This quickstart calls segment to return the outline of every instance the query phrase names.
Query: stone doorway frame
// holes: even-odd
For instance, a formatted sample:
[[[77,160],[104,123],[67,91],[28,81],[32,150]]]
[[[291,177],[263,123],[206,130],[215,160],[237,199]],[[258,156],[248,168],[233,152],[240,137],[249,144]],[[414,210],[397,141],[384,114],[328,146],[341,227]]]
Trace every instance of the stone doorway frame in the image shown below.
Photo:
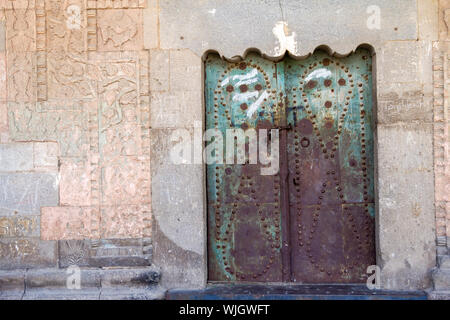
[[[287,52],[283,55],[276,58],[261,54],[260,50],[252,48],[245,51],[245,55],[229,59],[221,57],[222,61],[229,63],[238,63],[245,60],[249,54],[255,54],[265,60],[273,62],[281,62],[288,57],[294,58],[300,62],[310,56],[320,52],[327,54],[329,58],[344,58],[349,56],[354,53],[357,49],[365,49],[370,54],[372,61],[372,106],[371,104],[373,118],[372,129],[373,127],[374,145],[374,196],[375,218],[375,237],[374,242],[376,247],[375,252],[376,265],[378,265],[379,257],[377,230],[378,230],[377,196],[376,191],[377,172],[376,147],[376,125],[377,121],[376,98],[376,85],[375,66],[376,56],[374,48],[371,46],[366,44],[362,44],[349,54],[343,55],[335,54],[328,46],[320,46],[318,47],[306,57],[296,57]],[[208,252],[206,252],[207,278],[207,284],[216,284],[220,283],[232,285],[239,284],[245,284],[245,282],[235,281],[214,281],[209,279],[209,273]],[[202,55],[202,75],[205,76],[206,65],[208,56],[212,54],[220,56],[220,52],[209,50]],[[204,208],[205,206],[205,223],[206,233],[208,236],[208,216],[209,214],[207,198],[207,192],[206,190]],[[206,101],[203,101],[203,114],[205,119],[202,124],[205,129],[206,125]],[[205,177],[204,188],[207,189],[207,165],[204,163],[204,171]],[[298,285],[302,283],[291,282],[279,282],[283,285]],[[210,240],[207,236],[206,245],[208,247],[208,241]],[[206,89],[204,85],[203,89],[204,93]],[[205,79],[203,79],[203,83],[205,86]],[[331,283],[323,283],[326,284],[333,284]]]
[[[376,229],[376,261],[381,270],[381,281],[383,289],[395,289],[412,290],[428,288],[430,284],[429,274],[435,263],[435,235],[432,145],[432,125],[411,120],[410,114],[389,110],[390,106],[408,97],[396,97],[389,93],[393,86],[407,92],[400,84],[385,83],[391,74],[402,73],[402,65],[392,68],[392,59],[401,59],[412,50],[417,52],[417,59],[424,57],[420,55],[427,44],[420,42],[392,42],[380,47],[365,44],[359,45],[371,51],[373,62],[373,87],[375,182]],[[185,165],[171,168],[156,179],[152,177],[152,197],[154,220],[154,263],[162,268],[162,283],[168,288],[204,288],[207,284],[207,244],[206,165],[190,165],[191,169]],[[175,178],[178,183],[185,182],[195,199],[182,194],[184,190],[178,188],[176,212],[172,217],[163,216],[163,212],[159,211],[161,202],[162,178],[168,181]],[[218,51],[207,50],[203,54],[201,59],[196,58],[195,64],[201,64],[201,83],[198,87],[201,92],[201,122],[204,126],[205,103],[204,98],[204,60],[207,54]],[[162,148],[155,145],[156,149],[167,154],[170,141],[160,135],[171,131],[160,130],[152,139],[160,141],[166,139]],[[191,226],[172,225],[169,229],[168,222],[188,213]],[[327,46],[323,45],[316,48],[337,55]],[[252,51],[257,51],[265,58],[273,59],[255,49],[248,49],[243,56]],[[423,104],[407,100],[405,103],[414,103],[413,108],[420,108]],[[185,237],[186,243],[176,234],[177,227]],[[189,249],[185,244],[192,242],[198,251]],[[169,215],[173,214],[168,204],[164,210]],[[197,128],[193,127],[186,132],[193,133]],[[160,221],[167,225],[161,229]],[[189,49],[184,51],[195,56]],[[234,62],[240,58],[229,59]]]

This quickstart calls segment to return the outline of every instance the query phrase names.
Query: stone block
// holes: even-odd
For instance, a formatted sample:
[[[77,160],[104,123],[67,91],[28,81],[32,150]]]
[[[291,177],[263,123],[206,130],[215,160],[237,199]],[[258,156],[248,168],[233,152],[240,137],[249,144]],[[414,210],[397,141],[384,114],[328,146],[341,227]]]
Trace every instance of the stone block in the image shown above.
[[[378,166],[380,170],[387,170],[396,171],[406,177],[410,173],[415,172],[421,172],[432,175],[433,171],[433,156],[432,141],[433,137],[432,124],[421,124],[416,124],[382,125],[379,125],[377,130],[378,138],[377,144],[378,148]]]
[[[166,129],[153,129],[151,133],[152,139],[151,149],[153,162],[152,163],[152,209],[154,217],[153,226],[153,233],[154,249],[153,260],[155,264],[161,267],[163,276],[162,281],[167,287],[200,287],[204,285],[206,280],[205,249],[206,244],[205,239],[204,217],[205,211],[203,204],[204,170],[202,164],[182,165],[171,164],[169,155],[172,144],[170,140],[172,130]]]
[[[152,249],[151,240],[147,238],[139,239],[110,239],[88,240],[63,240],[59,241],[59,264],[60,268],[65,268],[71,265],[94,267],[127,267],[150,266],[152,257]]]
[[[450,292],[450,269],[435,269],[432,274],[433,280],[433,285],[435,290],[449,290]]]
[[[144,9],[143,14],[144,19],[143,20],[143,40],[145,49],[151,49],[159,47],[159,15],[158,0],[148,0],[148,6]]]
[[[26,283],[27,290],[40,289],[46,289],[50,290],[55,289],[67,289],[67,281],[70,276],[74,274],[74,270],[49,268],[49,269],[28,270],[25,283]],[[100,288],[101,284],[101,275],[99,271],[94,269],[80,269],[80,289],[93,288]],[[72,290],[76,292],[76,289]]]
[[[108,0],[88,0],[87,5],[88,8],[93,9],[110,9],[131,8],[146,8],[148,0],[112,0],[114,1]]]
[[[5,21],[1,21],[0,24],[0,52],[5,52],[6,46],[6,28]]]
[[[33,152],[34,166],[35,168],[48,167],[57,169],[58,165],[59,148],[57,142],[38,142],[33,144],[34,148]]]
[[[79,267],[83,267],[90,266],[90,258],[91,240],[58,240],[59,260],[59,268],[66,268],[72,265],[75,265]]]
[[[151,265],[152,257],[152,244],[150,238],[143,238],[139,239],[104,239],[93,241],[91,241],[90,258],[89,262],[91,266],[102,267],[130,267],[147,266]]]
[[[142,157],[118,157],[102,163],[102,191],[101,204],[106,206],[129,205],[135,204],[136,205],[147,204],[151,202],[150,183],[150,170],[149,159]]]
[[[21,237],[40,237],[40,216],[0,216],[0,238]]]
[[[436,192],[435,190],[436,201],[450,201],[450,167],[448,164],[450,145],[449,132],[450,134],[450,122],[445,122],[434,122],[434,149],[435,171],[435,184]]]
[[[89,288],[77,290],[78,289],[60,289],[58,288],[49,290],[45,288],[40,288],[36,289],[27,289],[21,300],[59,300],[57,301],[66,300],[99,300],[100,295],[101,291],[99,288]]]
[[[418,22],[419,36],[419,40],[425,40],[434,41],[438,40],[439,32],[438,14],[439,0],[417,0],[418,12]]]
[[[6,101],[7,97],[7,81],[6,77],[7,73],[6,62],[6,53],[0,51],[0,102],[4,103]],[[4,109],[1,111],[4,112]],[[1,27],[1,23],[0,21],[0,25]],[[0,40],[1,42],[1,37]],[[1,115],[0,118],[1,120]]]
[[[56,242],[52,241],[42,241],[37,238],[10,238],[6,239],[0,239],[0,269],[4,269],[8,270],[22,268],[32,268],[55,267],[57,266],[57,253]]]
[[[101,281],[102,289],[114,288],[118,288],[128,286],[132,288],[147,287],[158,284],[160,280],[161,276],[159,269],[154,267],[147,267],[143,268],[117,269],[107,269],[103,271]]]
[[[71,54],[78,53],[86,51],[87,37],[88,39],[87,30],[90,24],[90,18],[86,14],[86,10],[85,1],[68,2],[68,3],[53,1],[45,1],[46,12],[38,11],[37,18],[37,28],[40,31],[37,36],[37,46],[38,50],[44,50],[48,52],[71,52]],[[68,55],[68,60],[74,55]],[[68,66],[66,70],[71,69]],[[50,58],[48,61],[51,62]]]
[[[377,78],[378,86],[382,86],[386,82],[396,83],[409,82],[420,82],[419,66],[420,56],[420,43],[416,41],[392,41],[385,43],[377,57]]]
[[[106,239],[115,239],[140,238],[144,236],[151,236],[151,222],[152,218],[150,205],[125,205],[127,206],[107,207],[101,207],[101,238]]]
[[[81,157],[85,155],[89,146],[89,139],[90,133],[88,129],[89,119],[89,104],[78,109],[80,105],[76,104],[71,104],[65,109],[60,105],[46,104],[22,103],[8,102],[8,117],[11,139],[15,141],[39,141],[43,142],[50,141],[54,141],[58,142],[61,156],[70,157]]]
[[[448,256],[444,256],[439,259],[439,268],[442,269],[446,269],[450,270],[450,256],[446,255]]]
[[[118,9],[114,10],[97,10],[98,51],[116,51],[139,50],[143,49],[143,43],[142,39],[143,34],[142,27],[142,10],[138,9]]]
[[[35,6],[35,1],[37,0],[1,0],[0,3],[0,8],[9,9],[7,10],[18,9],[33,9],[37,6]]]
[[[29,171],[33,169],[33,143],[15,143],[13,144],[0,144],[0,171],[3,172],[25,171]]]
[[[174,239],[173,235],[169,234],[170,238],[160,229],[156,220],[154,224],[153,239],[155,243],[153,259],[154,264],[161,268],[161,285],[167,289],[178,288],[201,289],[206,286],[207,276],[207,272],[206,255],[202,253],[198,253],[181,247],[179,239]],[[196,239],[201,243],[206,236]],[[196,240],[193,236],[191,240]]]
[[[160,1],[160,41],[162,49],[189,48],[200,56],[210,48],[229,58],[244,54],[248,48],[258,48],[261,52],[270,56],[281,56],[287,49],[296,56],[304,56],[312,52],[316,47],[326,44],[334,51],[346,55],[362,43],[369,43],[375,46],[389,40],[417,40],[417,11],[416,0],[397,1],[381,0],[362,0],[357,3],[350,1],[333,1],[327,7],[318,2],[303,2],[294,0],[253,2],[246,2],[235,0],[225,2],[216,0],[205,2],[194,0],[180,2]],[[372,10],[374,5],[379,9],[381,22],[379,26],[368,26],[368,21],[377,11]],[[309,17],[306,19],[298,19],[298,17]]]
[[[75,48],[64,49],[57,47],[57,49],[47,52],[46,57],[45,65],[47,73],[48,79],[44,80],[47,88],[48,99],[63,101],[70,101],[66,104],[71,105],[75,99],[86,99],[93,100],[97,97],[96,86],[96,79],[98,72],[89,62],[83,46],[86,43],[82,41],[81,45],[72,44]],[[58,32],[55,41],[55,46],[61,46],[65,45]],[[49,26],[46,30],[52,30]],[[68,39],[65,43],[71,43]],[[73,52],[67,52],[63,50],[69,50]],[[78,76],[74,77],[75,72]]]
[[[202,91],[182,91],[174,92],[151,92],[151,128],[166,128],[193,127],[195,121],[202,121]]]
[[[40,213],[40,208],[46,206],[54,206],[58,205],[58,179],[57,174],[49,173],[2,173],[0,176],[0,184],[5,191],[0,193],[0,213],[4,215],[18,213],[28,215],[35,215]]]
[[[433,110],[434,106],[432,97],[424,97],[422,84],[417,82],[415,83],[383,83],[378,87],[377,122],[381,124],[392,124],[398,122],[421,121],[432,122],[433,118]]]
[[[20,51],[17,52],[13,51],[7,51],[7,75],[6,79],[7,83],[7,98],[8,102],[12,101],[20,103],[32,103],[36,102],[37,94],[37,89],[36,74],[35,70],[36,66],[36,53],[25,51],[24,52]]]
[[[0,143],[5,143],[10,141],[5,141],[7,140],[2,137],[4,135],[9,135],[8,116],[7,108],[7,104],[4,102],[0,102],[0,136]]]
[[[202,62],[201,57],[195,54],[190,50],[185,49],[181,50],[170,50],[170,89],[172,93],[183,91],[188,91],[201,92],[202,88]]]
[[[435,234],[434,189],[432,147],[432,130],[431,125],[419,124],[406,125],[402,124],[393,126],[380,125],[377,130],[378,136],[377,144],[378,154],[378,212],[379,248],[382,271],[382,282],[385,289],[424,289],[430,285],[430,280],[429,270],[435,265],[436,257]]]
[[[7,291],[13,290],[14,291],[18,291],[22,293],[22,295],[25,290],[25,276],[26,270],[18,270],[10,271],[0,270],[0,299],[2,299],[3,295]]]
[[[168,50],[150,50],[150,92],[159,91],[169,91],[169,86],[169,52]]]
[[[166,290],[159,286],[155,286],[150,288],[136,289],[132,289],[128,288],[122,289],[114,288],[108,289],[102,289],[99,299],[102,300],[162,300],[165,298],[165,294]]]
[[[36,18],[35,11],[30,8],[16,8],[16,10],[6,10],[5,14],[6,18],[6,35],[7,39],[6,48],[9,53],[25,52],[32,52],[36,50]]]
[[[450,1],[448,0],[439,0],[439,40],[443,41],[447,41],[450,40]]]
[[[45,240],[61,240],[65,239],[69,240],[88,239],[95,239],[100,237],[100,212],[98,207],[43,207],[41,215],[41,238]]]
[[[84,159],[68,158],[61,159],[60,172],[60,201],[61,205],[70,206],[90,206],[92,203],[92,182],[95,181],[96,175],[95,169],[90,162]]]

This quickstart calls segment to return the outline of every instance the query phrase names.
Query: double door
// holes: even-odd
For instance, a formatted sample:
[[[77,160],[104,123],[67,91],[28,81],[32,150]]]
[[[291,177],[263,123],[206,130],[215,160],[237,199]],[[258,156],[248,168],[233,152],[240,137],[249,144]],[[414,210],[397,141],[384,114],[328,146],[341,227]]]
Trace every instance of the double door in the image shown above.
[[[215,55],[208,55],[205,64],[206,127],[223,134],[223,155],[227,153],[225,140],[230,129],[254,130],[258,136],[278,129],[279,147],[272,150],[278,158],[278,169],[272,174],[262,174],[261,169],[270,166],[260,162],[231,163],[225,158],[207,166],[208,214],[208,264],[210,281],[245,282],[351,283],[365,282],[367,266],[375,264],[374,225],[374,179],[371,54],[367,50],[360,49],[346,58],[332,57],[323,52],[317,52],[302,61],[287,57],[279,62],[268,61],[255,53],[238,62],[228,62]],[[245,150],[250,151],[249,143],[259,142],[258,151],[261,147],[261,139],[248,139]],[[269,135],[267,142],[269,148],[275,135]]]

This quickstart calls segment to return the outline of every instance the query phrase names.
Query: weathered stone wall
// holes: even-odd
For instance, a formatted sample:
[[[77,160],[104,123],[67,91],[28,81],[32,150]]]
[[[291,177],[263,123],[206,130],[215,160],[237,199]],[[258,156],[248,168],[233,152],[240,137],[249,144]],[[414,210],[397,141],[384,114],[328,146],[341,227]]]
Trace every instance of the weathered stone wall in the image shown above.
[[[201,168],[194,165],[172,168],[164,162],[171,142],[169,133],[175,129],[184,128],[193,135],[196,120],[200,120],[204,111],[201,97],[194,94],[200,90],[203,82],[198,74],[205,52],[214,51],[229,59],[238,59],[253,48],[270,58],[280,58],[287,52],[299,58],[306,56],[318,47],[328,48],[330,52],[342,55],[350,53],[361,44],[368,44],[374,51],[377,128],[376,137],[377,180],[377,264],[382,268],[382,287],[394,289],[419,289],[431,286],[430,271],[436,264],[433,147],[433,78],[432,55],[433,43],[438,38],[438,1],[431,0],[391,1],[329,1],[325,4],[308,1],[188,1],[159,1],[159,22],[158,26],[144,25],[144,37],[159,31],[158,44],[150,42],[145,45],[151,52],[150,78],[152,123],[152,153],[152,202],[155,230],[154,262],[163,268],[162,282],[169,287],[189,286],[194,287],[204,286],[206,281],[206,237],[199,236],[205,234],[204,179]],[[369,28],[368,21],[374,7],[380,14],[380,28]],[[162,70],[159,63],[154,64],[156,59],[164,62],[170,67]],[[180,96],[189,97],[189,105],[180,103]],[[175,102],[163,105],[164,99]],[[179,181],[184,187],[172,182]]]
[[[168,0],[0,0],[0,269],[62,267],[75,263],[81,266],[124,266],[149,264],[153,246],[153,263],[162,268],[162,282],[167,288],[203,287],[207,280],[205,185],[204,166],[196,164],[174,165],[169,160],[172,131],[182,129],[192,138],[204,120],[203,83],[203,56],[211,50],[229,59],[238,59],[251,49],[256,49],[269,58],[280,58],[287,52],[301,59],[320,46],[335,54],[346,55],[362,44],[370,45],[374,55],[376,125],[377,263],[381,268],[383,287],[391,289],[422,289],[431,286],[431,270],[436,264],[436,233],[441,245],[450,235],[448,149],[448,26],[448,0],[329,0],[324,2],[289,0],[174,1]],[[379,8],[380,26],[373,28],[367,23]]]
[[[147,1],[23,0],[3,0],[1,4],[2,25],[0,25],[3,42],[0,55],[1,79],[0,145],[1,217],[1,245],[0,266],[10,268],[42,267],[64,265],[66,256],[70,256],[72,263],[83,265],[87,258],[99,265],[117,264],[122,255],[144,258],[149,250],[149,240],[125,240],[147,238],[151,236],[149,111],[148,53],[143,46],[143,12]],[[98,241],[101,239],[126,239],[122,241]],[[116,257],[115,261],[103,261],[105,257]]]

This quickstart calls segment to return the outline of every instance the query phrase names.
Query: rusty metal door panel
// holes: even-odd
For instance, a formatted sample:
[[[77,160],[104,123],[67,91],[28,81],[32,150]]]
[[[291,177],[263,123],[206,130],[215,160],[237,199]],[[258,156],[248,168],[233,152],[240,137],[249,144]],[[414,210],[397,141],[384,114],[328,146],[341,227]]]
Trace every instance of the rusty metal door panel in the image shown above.
[[[305,60],[299,61],[286,59],[286,87],[288,110],[288,122],[295,128],[288,134],[290,215],[291,219],[292,271],[293,282],[312,283],[353,283],[365,281],[367,266],[375,264],[374,226],[373,147],[372,95],[371,58],[370,53],[364,50],[359,50],[347,58],[338,59],[323,53],[317,53]]]
[[[374,226],[374,182],[371,55],[365,50],[358,50],[349,57],[340,59],[318,52],[305,60],[297,61],[289,58],[277,63],[268,61],[255,54],[238,63],[226,62],[215,55],[208,56],[205,69],[206,129],[217,128],[225,138],[227,129],[238,128],[245,130],[263,128],[287,128],[280,131],[280,172],[273,176],[260,175],[261,166],[257,164],[211,164],[207,168],[209,281],[228,281],[326,283],[352,283],[366,281],[366,267],[375,263]]]
[[[260,164],[213,164],[207,166],[208,219],[209,281],[228,281],[277,282],[282,281],[281,240],[281,196],[279,175],[265,176],[260,175]],[[214,55],[209,55],[206,65],[206,86],[205,90],[206,106],[206,128],[220,130],[225,140],[227,129],[240,128],[244,130],[260,128],[270,128],[278,124],[281,115],[277,95],[277,87],[276,64],[251,54],[243,61],[236,63],[228,63]]]

